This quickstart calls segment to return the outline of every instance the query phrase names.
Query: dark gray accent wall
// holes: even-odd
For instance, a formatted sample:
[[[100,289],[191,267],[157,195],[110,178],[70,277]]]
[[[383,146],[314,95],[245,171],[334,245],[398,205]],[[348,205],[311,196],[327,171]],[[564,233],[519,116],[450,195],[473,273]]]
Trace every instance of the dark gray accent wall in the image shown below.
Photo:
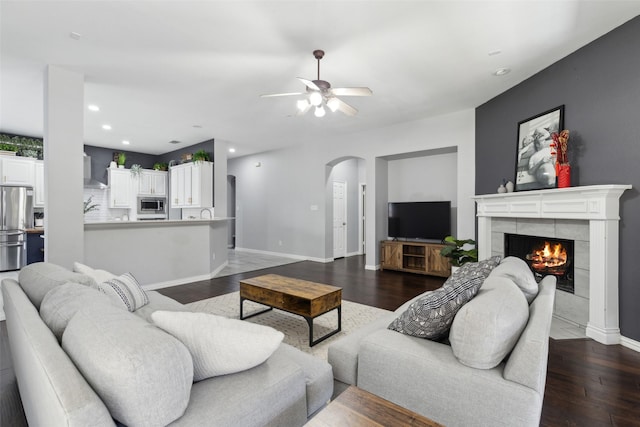
[[[163,154],[158,156],[156,161],[160,162],[164,162],[168,163],[173,159],[176,163],[180,163],[181,156],[185,153],[194,153],[202,149],[210,155],[211,161],[214,161],[214,138],[197,144],[182,148],[177,149],[173,151],[169,152]]]
[[[114,153],[124,151],[126,154],[126,168],[130,168],[134,164],[140,164],[142,168],[151,169],[157,160],[158,156],[125,150],[117,150],[87,145],[84,145],[84,152],[91,157],[91,172],[92,178],[104,183],[108,183],[108,173],[107,169],[114,157]]]
[[[482,105],[476,109],[476,194],[495,193],[503,177],[514,180],[516,151],[517,122],[560,105],[565,104],[565,128],[571,131],[569,143],[569,159],[572,166],[572,186],[607,184],[632,184],[634,189],[625,191],[621,199],[620,244],[620,327],[623,336],[640,342],[640,265],[637,246],[640,233],[640,17],[637,17],[559,61],[518,85]]]

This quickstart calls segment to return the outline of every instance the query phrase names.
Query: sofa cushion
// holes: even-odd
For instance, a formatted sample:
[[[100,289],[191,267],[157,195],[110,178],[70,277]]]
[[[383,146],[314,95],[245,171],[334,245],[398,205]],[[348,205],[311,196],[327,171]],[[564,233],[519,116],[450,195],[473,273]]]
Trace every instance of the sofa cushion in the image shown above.
[[[517,257],[510,256],[503,259],[498,266],[493,269],[490,276],[504,277],[511,280],[520,288],[529,304],[534,300],[538,292],[539,287],[530,268],[525,261]]]
[[[473,298],[493,267],[499,262],[499,256],[475,263],[466,263],[437,290],[427,292],[421,297],[417,299],[397,318],[387,328],[408,335],[422,338],[439,339],[447,335],[457,311],[465,304]]]
[[[145,292],[131,273],[126,273],[122,275],[111,279],[105,282],[96,284],[96,288],[100,291],[122,304],[128,311],[132,312],[149,303],[149,301]]]
[[[73,267],[73,271],[79,273],[84,274],[90,277],[95,280],[96,284],[99,283],[105,282],[117,276],[117,275],[112,273],[105,270],[98,269],[94,269],[86,265],[82,264],[78,262],[74,262]]]
[[[512,350],[528,321],[529,309],[526,299],[518,287],[508,278],[490,276],[472,301],[460,309],[454,318],[449,337],[450,344],[454,354],[461,363],[472,368],[485,369],[491,369],[500,364],[503,360]]]
[[[38,311],[45,295],[53,288],[68,282],[73,282],[89,286],[95,283],[92,278],[83,274],[75,273],[55,264],[41,262],[30,264],[21,269],[19,275],[19,281],[20,285]]]
[[[229,374],[249,369],[262,363],[278,348],[284,338],[284,334],[272,328],[235,319],[231,319],[206,313],[157,311],[150,315],[154,323],[161,328],[177,338],[188,348],[193,358],[194,372],[194,380],[199,381],[210,377]]]
[[[69,323],[63,335],[62,346],[87,381],[104,402],[114,419],[125,425],[166,425],[180,417],[188,406],[193,376],[193,363],[187,348],[175,338],[122,308],[104,306],[80,309]]]
[[[107,296],[92,288],[87,286],[69,282],[52,289],[45,295],[40,308],[40,316],[59,341],[61,341],[63,333],[72,317],[76,314],[76,312],[84,307],[92,307],[98,305],[108,305],[117,307],[116,302]]]

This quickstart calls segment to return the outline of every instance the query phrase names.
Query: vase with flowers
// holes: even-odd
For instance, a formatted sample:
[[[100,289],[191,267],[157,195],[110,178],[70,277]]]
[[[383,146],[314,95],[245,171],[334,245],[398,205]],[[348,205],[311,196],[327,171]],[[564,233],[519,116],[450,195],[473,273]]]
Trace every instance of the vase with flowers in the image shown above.
[[[551,135],[553,142],[549,145],[552,149],[551,154],[556,156],[556,162],[555,166],[558,185],[558,188],[566,188],[571,186],[570,175],[571,167],[567,155],[569,135],[570,131],[566,129],[558,133],[554,133]]]

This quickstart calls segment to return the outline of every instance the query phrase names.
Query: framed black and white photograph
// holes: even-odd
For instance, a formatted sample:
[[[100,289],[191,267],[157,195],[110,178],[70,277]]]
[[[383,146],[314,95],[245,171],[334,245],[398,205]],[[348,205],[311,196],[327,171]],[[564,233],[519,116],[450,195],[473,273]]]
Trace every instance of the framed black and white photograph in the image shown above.
[[[551,135],[564,128],[564,105],[555,108],[519,122],[518,127],[515,191],[520,191],[551,188],[555,188],[557,184],[555,167],[556,157],[550,145],[552,141]]]

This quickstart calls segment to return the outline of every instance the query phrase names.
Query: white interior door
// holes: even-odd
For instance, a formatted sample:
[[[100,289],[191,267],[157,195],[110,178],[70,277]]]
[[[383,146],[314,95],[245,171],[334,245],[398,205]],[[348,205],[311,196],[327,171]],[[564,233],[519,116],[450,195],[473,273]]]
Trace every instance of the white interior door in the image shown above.
[[[334,255],[334,259],[344,257],[346,254],[346,248],[347,244],[346,240],[347,234],[347,226],[346,222],[347,214],[346,191],[346,182],[333,182],[333,233]]]

